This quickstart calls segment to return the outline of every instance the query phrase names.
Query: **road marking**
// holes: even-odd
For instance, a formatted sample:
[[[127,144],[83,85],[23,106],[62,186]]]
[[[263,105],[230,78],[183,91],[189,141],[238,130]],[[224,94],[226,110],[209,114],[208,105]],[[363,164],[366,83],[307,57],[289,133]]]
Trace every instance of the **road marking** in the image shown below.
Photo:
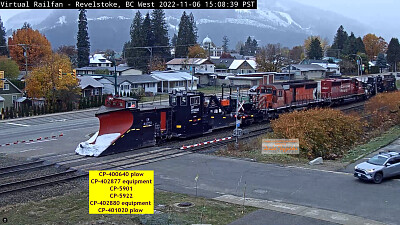
[[[15,123],[9,122],[6,124],[18,126],[28,127],[31,125],[21,124]]]
[[[57,120],[58,119],[54,120],[50,120],[49,122],[51,123],[56,122],[64,122],[68,120],[66,119],[61,119]]]
[[[224,202],[240,205],[250,206],[269,210],[281,212],[295,215],[307,217],[316,219],[335,223],[345,225],[363,225],[367,224],[372,225],[384,225],[385,223],[368,219],[361,217],[329,210],[314,208],[305,206],[273,201],[260,199],[248,198],[242,199],[244,198],[232,195],[223,195],[212,199]]]
[[[322,172],[332,173],[336,174],[349,175],[354,175],[351,173],[343,172],[333,171],[325,170],[310,168],[295,166],[285,166],[288,168],[294,168],[299,169],[310,170]]]
[[[19,151],[21,153],[31,151],[44,149],[42,148],[34,148],[30,149]]]

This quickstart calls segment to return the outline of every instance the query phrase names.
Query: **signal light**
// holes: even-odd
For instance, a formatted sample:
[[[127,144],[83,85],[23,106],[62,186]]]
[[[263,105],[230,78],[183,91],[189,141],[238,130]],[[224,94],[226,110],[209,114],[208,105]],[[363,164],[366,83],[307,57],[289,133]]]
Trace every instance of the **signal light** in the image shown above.
[[[75,81],[76,79],[76,70],[74,68],[73,71],[72,76]]]
[[[62,77],[62,69],[59,69],[58,75],[58,79],[60,79],[61,81]]]

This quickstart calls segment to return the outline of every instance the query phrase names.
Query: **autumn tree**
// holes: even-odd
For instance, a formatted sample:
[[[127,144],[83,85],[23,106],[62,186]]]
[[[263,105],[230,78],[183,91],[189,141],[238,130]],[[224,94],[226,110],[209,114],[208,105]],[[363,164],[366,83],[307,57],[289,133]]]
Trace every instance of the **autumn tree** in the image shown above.
[[[88,32],[88,28],[87,23],[88,25],[86,14],[86,10],[84,9],[79,9],[78,29],[77,38],[77,63],[78,67],[82,67],[89,66],[90,60],[89,61],[90,49],[90,45]]]
[[[297,63],[304,59],[304,47],[302,46],[294,46],[289,52],[289,59],[292,60]]]
[[[155,56],[152,61],[150,69],[150,71],[162,71],[166,70],[166,64],[165,60],[157,56]]]
[[[1,19],[1,16],[0,18],[0,55],[8,55],[8,50],[6,44],[7,44],[6,41],[6,31],[3,25],[3,23]]]
[[[386,52],[387,46],[387,44],[383,37],[378,37],[374,34],[369,33],[363,37],[363,42],[365,46],[366,55],[367,54],[369,59],[372,60],[381,52]]]
[[[281,53],[282,49],[279,43],[277,44],[268,44],[265,46],[259,49],[256,56],[256,61],[258,66],[258,70],[262,72],[277,72],[279,68],[283,66],[283,58]]]
[[[189,47],[188,57],[191,58],[207,58],[208,54],[208,52],[199,45],[197,43],[196,45]]]
[[[53,54],[44,61],[42,63],[39,67],[34,68],[32,72],[26,81],[26,91],[30,97],[39,98],[43,97],[47,99],[54,109],[55,105],[57,99],[62,100],[64,104],[68,104],[72,100],[80,93],[80,89],[78,86],[78,80],[74,80],[71,75],[63,75],[61,80],[58,76],[59,70],[61,68],[63,73],[72,73],[71,63],[68,56],[55,53]]]
[[[28,70],[32,70],[32,68],[38,66],[52,54],[51,45],[47,38],[38,31],[31,28],[22,28],[14,31],[12,36],[8,40],[10,56],[13,60],[17,62],[20,70],[25,70],[25,66],[24,45],[27,50],[27,60]]]
[[[77,66],[77,50],[74,45],[62,45],[55,51],[59,54],[63,54],[67,55],[70,59],[71,62],[73,66]]]
[[[18,77],[19,72],[19,68],[17,63],[11,59],[6,57],[7,56],[1,56],[0,59],[0,71],[4,71],[4,75],[6,79],[7,78],[11,80],[17,79]]]
[[[395,72],[397,72],[397,64],[400,60],[400,46],[399,42],[397,38],[392,38],[388,46],[387,55],[387,61],[392,65],[394,73]]]

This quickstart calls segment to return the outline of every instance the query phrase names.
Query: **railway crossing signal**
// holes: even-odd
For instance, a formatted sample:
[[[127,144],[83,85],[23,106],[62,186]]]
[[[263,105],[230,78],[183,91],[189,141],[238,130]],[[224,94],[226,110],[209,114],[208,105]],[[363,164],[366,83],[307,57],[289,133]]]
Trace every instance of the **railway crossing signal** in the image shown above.
[[[0,71],[0,89],[3,89],[4,87],[4,80],[5,82],[4,75],[4,71]]]
[[[61,81],[62,77],[62,69],[59,69],[58,75],[58,79],[60,79]]]

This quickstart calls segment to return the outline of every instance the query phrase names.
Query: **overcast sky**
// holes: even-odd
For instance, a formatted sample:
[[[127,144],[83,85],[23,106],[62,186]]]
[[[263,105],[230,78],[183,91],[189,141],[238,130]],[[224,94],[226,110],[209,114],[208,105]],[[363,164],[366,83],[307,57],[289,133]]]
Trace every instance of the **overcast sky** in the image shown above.
[[[398,23],[400,20],[400,15],[399,11],[400,7],[400,0],[292,0],[326,10],[335,12],[363,23],[371,27],[371,31],[382,36],[386,39],[390,39],[392,37],[400,37],[400,31]],[[0,15],[4,23],[6,20],[12,16],[24,10],[8,10],[0,9]],[[264,0],[257,0],[260,2]]]

